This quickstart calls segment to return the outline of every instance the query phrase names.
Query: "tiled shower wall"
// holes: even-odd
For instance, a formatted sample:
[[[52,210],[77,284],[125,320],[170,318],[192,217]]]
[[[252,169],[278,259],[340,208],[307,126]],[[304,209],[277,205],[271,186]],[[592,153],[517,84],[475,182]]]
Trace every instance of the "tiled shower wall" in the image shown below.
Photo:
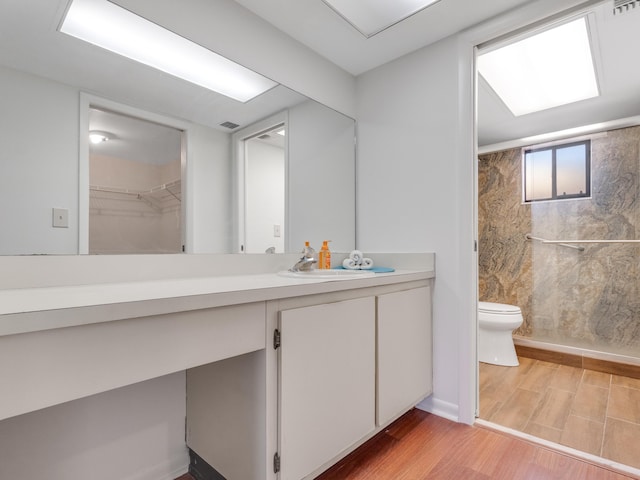
[[[518,305],[523,311],[524,323],[516,334],[542,341],[640,357],[640,244],[584,244],[584,251],[526,240],[526,234],[549,239],[638,239],[640,230],[640,127],[630,127],[592,136],[592,198],[522,204],[522,152],[520,148],[487,154],[479,156],[479,280],[480,300]]]

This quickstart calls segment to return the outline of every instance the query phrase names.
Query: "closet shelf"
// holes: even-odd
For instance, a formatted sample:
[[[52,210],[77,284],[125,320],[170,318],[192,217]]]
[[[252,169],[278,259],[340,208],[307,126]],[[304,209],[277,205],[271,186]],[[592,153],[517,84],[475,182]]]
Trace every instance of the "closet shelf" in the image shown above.
[[[181,189],[181,180],[174,180],[174,181],[156,186],[146,190],[133,189],[109,186],[91,185],[89,187],[91,191],[95,191],[111,193],[118,193],[122,194],[146,196],[164,192],[170,192],[173,196],[174,192],[172,190],[176,190],[179,196]]]
[[[174,180],[174,181],[155,186],[149,189],[136,189],[98,185],[89,185],[90,192],[95,194],[100,193],[122,195],[134,197],[146,204],[155,211],[160,213],[171,207],[181,203],[181,180]]]

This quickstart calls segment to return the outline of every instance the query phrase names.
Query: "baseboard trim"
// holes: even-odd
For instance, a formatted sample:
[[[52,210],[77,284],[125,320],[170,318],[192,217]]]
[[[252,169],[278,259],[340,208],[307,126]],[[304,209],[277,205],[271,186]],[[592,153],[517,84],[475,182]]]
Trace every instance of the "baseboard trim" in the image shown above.
[[[630,357],[568,347],[514,337],[514,342],[517,355],[528,358],[606,373],[640,379],[640,360]]]
[[[436,398],[433,396],[428,397],[418,404],[416,408],[450,420],[455,422],[459,422],[459,409],[458,405]]]

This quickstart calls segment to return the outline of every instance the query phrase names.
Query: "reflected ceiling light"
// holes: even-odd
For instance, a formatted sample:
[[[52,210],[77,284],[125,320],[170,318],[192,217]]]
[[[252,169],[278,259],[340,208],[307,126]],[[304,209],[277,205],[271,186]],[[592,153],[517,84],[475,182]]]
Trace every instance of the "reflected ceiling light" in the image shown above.
[[[396,24],[414,14],[439,1],[438,0],[327,0],[321,0],[361,33],[368,38]]]
[[[107,132],[101,131],[90,131],[89,134],[89,139],[90,143],[95,144],[99,144],[107,141],[111,139],[112,135]]]
[[[514,115],[518,116],[599,96],[588,31],[586,17],[583,17],[483,54],[478,56],[478,71]]]
[[[124,56],[195,84],[240,101],[245,102],[276,86],[276,83],[168,30],[106,0],[74,0],[69,8],[59,31]]]
[[[285,129],[282,129],[275,132],[275,133],[282,136],[285,136]]]

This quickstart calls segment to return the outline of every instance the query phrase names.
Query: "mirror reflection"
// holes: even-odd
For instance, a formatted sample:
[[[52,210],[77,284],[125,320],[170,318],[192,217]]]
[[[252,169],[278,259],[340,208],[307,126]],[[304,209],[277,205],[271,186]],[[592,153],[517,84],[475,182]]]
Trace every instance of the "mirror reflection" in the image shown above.
[[[182,130],[115,113],[90,107],[89,121],[89,254],[178,253],[182,251],[181,174]]]
[[[252,222],[241,198],[248,198],[252,190],[244,188],[244,160],[237,153],[237,134],[279,113],[288,132],[284,141],[284,177],[268,186],[273,190],[282,182],[283,218],[271,219],[260,213],[255,216],[266,226],[267,238],[255,251],[263,252],[273,245],[277,251],[298,252],[306,239],[315,244],[330,239],[336,251],[355,248],[355,183],[354,120],[280,85],[244,104],[55,31],[67,7],[67,0],[35,0],[31,2],[0,1],[4,15],[0,19],[0,42],[7,47],[0,50],[0,90],[4,101],[0,116],[0,142],[3,146],[0,167],[0,198],[7,207],[2,213],[3,229],[0,239],[0,255],[149,252],[230,253],[245,251],[245,232]],[[141,183],[110,182],[99,176],[99,148],[110,145],[89,144],[89,129],[104,130],[91,124],[90,106],[100,112],[110,111],[173,129],[182,139],[179,176],[174,162],[172,175],[150,173]],[[145,241],[136,243],[130,239],[116,244],[107,242],[105,234],[122,237],[134,217],[121,215],[122,202],[134,203],[119,190],[131,190],[131,197],[179,181],[163,191],[173,199],[164,198],[153,214],[164,217],[162,228],[175,227],[170,245]],[[67,215],[66,226],[54,226],[55,212]],[[100,175],[115,175],[104,170]]]
[[[273,128],[244,140],[245,160],[245,217],[247,226],[243,243],[244,251],[248,253],[284,253],[285,209],[285,140],[286,132],[284,124],[279,124]]]

